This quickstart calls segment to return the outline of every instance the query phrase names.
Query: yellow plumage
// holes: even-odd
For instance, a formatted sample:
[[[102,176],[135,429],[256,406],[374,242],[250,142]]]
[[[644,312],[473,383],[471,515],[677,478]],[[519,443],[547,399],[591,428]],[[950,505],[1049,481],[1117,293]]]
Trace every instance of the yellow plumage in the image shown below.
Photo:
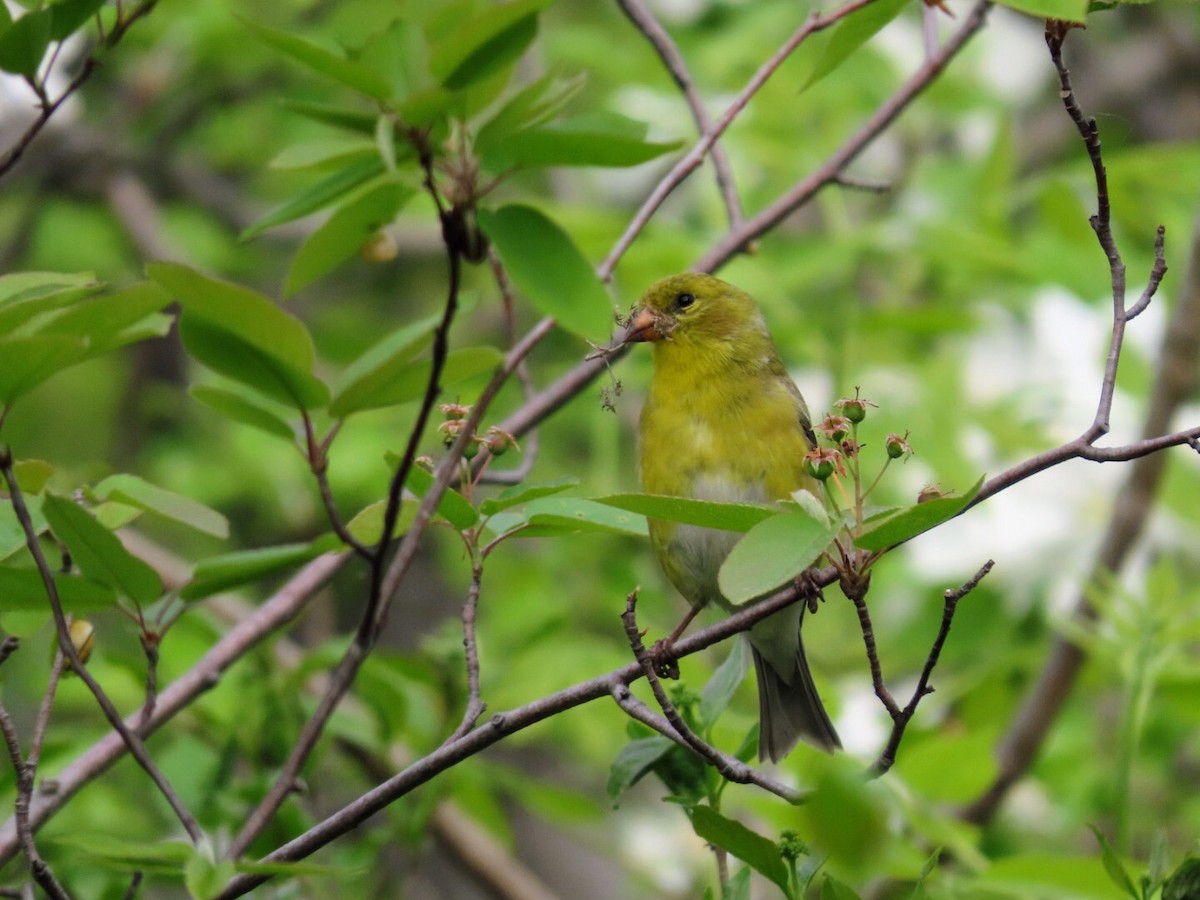
[[[714,501],[764,503],[783,499],[799,488],[821,490],[804,470],[803,456],[814,444],[807,407],[783,365],[757,305],[747,293],[712,276],[688,273],[665,278],[648,288],[631,320],[624,340],[653,342],[654,374],[640,421],[640,464],[643,487],[647,492]],[[803,607],[799,603],[759,623],[750,633],[760,693],[760,758],[780,759],[802,737],[829,751],[841,745],[812,684],[799,633]],[[717,572],[740,534],[650,519],[650,539],[666,576],[695,608],[712,603],[732,610],[717,586]]]

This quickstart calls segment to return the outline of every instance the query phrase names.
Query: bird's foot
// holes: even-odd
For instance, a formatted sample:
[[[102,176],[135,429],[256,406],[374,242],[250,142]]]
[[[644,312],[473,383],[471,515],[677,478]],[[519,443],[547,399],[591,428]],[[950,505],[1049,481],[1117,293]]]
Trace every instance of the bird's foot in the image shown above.
[[[822,587],[817,581],[816,577],[811,570],[805,570],[796,577],[794,583],[796,589],[804,599],[808,612],[815,614],[819,607],[819,603],[824,601]]]
[[[648,651],[656,675],[661,678],[672,680],[676,680],[681,676],[677,660],[674,655],[674,638],[669,636],[655,642]]]

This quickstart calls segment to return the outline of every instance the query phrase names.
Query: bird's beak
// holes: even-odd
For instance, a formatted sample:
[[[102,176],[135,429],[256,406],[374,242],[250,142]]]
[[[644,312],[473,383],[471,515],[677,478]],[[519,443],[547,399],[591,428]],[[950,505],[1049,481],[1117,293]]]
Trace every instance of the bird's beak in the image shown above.
[[[647,307],[641,307],[633,313],[621,338],[621,344],[636,342],[656,342],[664,339],[669,332],[668,323],[663,321],[662,315]]]

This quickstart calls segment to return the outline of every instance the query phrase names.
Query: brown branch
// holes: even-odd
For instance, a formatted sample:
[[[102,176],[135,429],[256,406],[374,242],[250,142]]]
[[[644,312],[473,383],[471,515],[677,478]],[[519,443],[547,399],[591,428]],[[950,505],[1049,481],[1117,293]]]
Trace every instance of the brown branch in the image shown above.
[[[309,563],[282,588],[231,629],[186,673],[159,693],[152,720],[142,723],[140,710],[125,723],[128,730],[149,735],[184,709],[201,694],[216,684],[223,672],[261,642],[289,623],[316,593],[350,557],[348,553],[321,555]],[[36,793],[30,811],[30,824],[35,831],[84,786],[102,774],[129,750],[118,733],[110,731],[53,776],[55,790]],[[14,821],[10,819],[0,829],[0,866],[10,860],[19,848]]]
[[[992,819],[1010,789],[1029,770],[1072,689],[1085,660],[1084,649],[1061,634],[1054,641],[1038,678],[1029,688],[997,749],[998,773],[990,787],[961,812],[966,820],[982,825]],[[1193,389],[1200,346],[1200,227],[1198,223],[1183,292],[1164,331],[1157,370],[1142,431],[1144,435],[1162,434]],[[1098,575],[1119,572],[1145,529],[1166,464],[1166,457],[1159,452],[1136,457],[1120,490],[1087,583],[1091,584]],[[1096,615],[1083,588],[1076,599],[1072,616],[1087,621]],[[1192,434],[1192,447],[1200,435],[1200,428],[1179,434]],[[1153,439],[1148,439],[1132,446],[1144,446]]]
[[[613,694],[614,685],[631,683],[642,676],[641,664],[632,662],[623,667],[539,699],[509,712],[496,713],[483,725],[411,764],[395,775],[264,858],[268,861],[293,861],[304,858],[354,828],[396,800],[450,768],[510,735],[567,710]],[[749,629],[760,620],[807,596],[794,586],[790,586],[676,643],[673,649],[676,658],[683,658]],[[240,875],[231,880],[218,896],[219,900],[240,896],[274,876],[256,873]],[[837,580],[837,573],[830,568],[815,572],[811,585],[826,586]]]
[[[475,619],[481,587],[483,569],[482,560],[473,565],[471,582],[466,600],[462,610],[463,642],[467,674],[468,695],[462,720],[458,727],[445,743],[449,743],[460,738],[471,730],[480,716],[486,711],[486,704],[481,700],[480,677],[480,667],[475,626]]]
[[[665,200],[701,163],[716,141],[743,110],[750,100],[798,46],[812,34],[832,26],[850,14],[870,4],[873,0],[852,0],[826,16],[814,12],[755,73],[718,119],[702,136],[699,142],[681,158],[655,187],[639,209],[606,258],[598,268],[598,274],[602,281],[609,281],[619,260]],[[748,237],[735,248],[735,252],[750,242]],[[734,228],[730,233],[736,233],[742,229]]]
[[[19,841],[28,862],[33,880],[54,900],[70,900],[69,896],[57,880],[37,849],[29,819],[30,798],[33,792],[36,763],[23,760],[17,733],[6,708],[0,703],[0,728],[8,754],[16,776],[15,820]]]
[[[659,56],[667,70],[683,94],[701,137],[712,129],[711,119],[678,47],[667,32],[641,0],[618,0],[618,5],[634,25],[648,40]],[[735,227],[745,218],[729,160],[721,144],[714,140],[709,151],[718,187],[725,206],[730,227]]]
[[[1097,213],[1089,219],[1109,263],[1113,293],[1114,323],[1100,400],[1092,427],[1073,442],[1050,453],[1064,452],[1090,459],[1136,459],[1117,496],[1112,517],[1086,584],[1105,574],[1118,572],[1144,529],[1166,461],[1156,450],[1182,442],[1197,449],[1200,427],[1165,435],[1176,410],[1184,401],[1193,382],[1200,336],[1200,229],[1196,235],[1183,294],[1166,329],[1141,441],[1124,448],[1094,448],[1089,445],[1107,430],[1124,326],[1130,317],[1125,308],[1125,269],[1111,232],[1107,182],[1095,119],[1085,119],[1079,107],[1060,51],[1068,29],[1061,23],[1047,22],[1046,41],[1060,80],[1065,110],[1080,133],[1093,168],[1097,192]],[[1055,639],[1038,679],[1028,691],[997,751],[999,773],[988,789],[962,811],[963,818],[982,825],[993,817],[1011,787],[1027,772],[1066,701],[1085,660],[1084,649],[1061,634]],[[1155,260],[1146,287],[1130,312],[1136,315],[1146,308],[1165,274],[1164,229],[1158,228],[1155,241]],[[1085,622],[1097,616],[1084,588],[1076,600],[1072,616]]]
[[[29,147],[61,106],[90,79],[100,64],[100,54],[114,48],[122,39],[130,27],[139,19],[151,12],[158,0],[146,0],[127,15],[119,15],[112,31],[102,38],[100,50],[92,52],[84,61],[79,71],[55,100],[51,101],[43,93],[37,116],[18,140],[0,159],[0,178],[7,174],[19,161]]]
[[[989,559],[970,579],[958,588],[945,590],[943,597],[944,602],[942,621],[910,700],[903,710],[892,712],[893,726],[887,743],[870,769],[871,777],[877,777],[887,772],[894,764],[899,747],[907,727],[911,721],[921,700],[934,691],[929,682],[951,628],[958,602],[975,588],[994,566],[994,561]]]
[[[20,642],[19,638],[10,635],[5,637],[0,644],[0,665],[19,648]]]
[[[979,0],[944,46],[917,69],[913,74],[888,100],[884,102],[859,130],[838,148],[824,164],[767,207],[730,231],[693,265],[696,271],[714,271],[758,237],[773,228],[827,185],[835,182],[845,168],[903,112],[937,77],[976,31],[980,29],[992,4],[987,0]]]
[[[316,709],[307,721],[280,775],[249,817],[227,851],[229,859],[243,854],[257,835],[262,831],[289,794],[301,767],[312,751],[329,717],[348,691],[374,640],[384,625],[390,603],[414,558],[422,535],[449,483],[456,473],[463,451],[491,402],[519,364],[553,327],[553,320],[545,320],[545,328],[536,327],[514,346],[484,389],[455,440],[434,473],[434,480],[422,501],[386,572],[381,576],[379,589],[372,587],[371,596],[379,598],[369,610],[373,615],[363,617],[355,637],[340,660]],[[388,542],[385,530],[380,549]]]
[[[202,830],[172,786],[150,757],[139,734],[127,727],[110,699],[82,662],[71,638],[69,624],[66,618],[51,571],[46,560],[12,467],[11,451],[6,448],[0,452],[0,470],[9,487],[10,500],[25,535],[26,545],[33,557],[48,597],[58,636],[59,647],[70,667],[88,687],[109,723],[126,744],[131,754],[146,772],[170,806],[194,843],[199,843],[204,837]]]
[[[626,683],[613,685],[613,696],[619,706],[632,717],[648,725],[694,753],[714,768],[727,781],[742,784],[754,784],[796,805],[805,799],[802,793],[768,778],[737,758],[723,752],[704,741],[689,727],[667,695],[657,674],[654,660],[643,644],[636,617],[637,590],[627,595],[625,612],[621,616],[631,649],[663,713],[664,722],[631,694]]]

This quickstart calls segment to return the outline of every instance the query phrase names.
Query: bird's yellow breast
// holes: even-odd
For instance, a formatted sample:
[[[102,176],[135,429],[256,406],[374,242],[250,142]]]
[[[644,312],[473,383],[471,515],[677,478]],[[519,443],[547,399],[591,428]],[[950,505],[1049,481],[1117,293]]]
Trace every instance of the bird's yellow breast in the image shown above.
[[[808,419],[803,401],[770,346],[755,354],[721,352],[721,348],[708,348],[700,355],[684,341],[655,344],[655,372],[641,417],[640,465],[643,485],[646,492],[718,501],[762,503],[787,498],[795,489],[813,486],[803,467],[803,455],[811,448],[803,424]],[[715,576],[739,534],[650,520],[651,540],[670,579],[693,605],[722,601]]]

